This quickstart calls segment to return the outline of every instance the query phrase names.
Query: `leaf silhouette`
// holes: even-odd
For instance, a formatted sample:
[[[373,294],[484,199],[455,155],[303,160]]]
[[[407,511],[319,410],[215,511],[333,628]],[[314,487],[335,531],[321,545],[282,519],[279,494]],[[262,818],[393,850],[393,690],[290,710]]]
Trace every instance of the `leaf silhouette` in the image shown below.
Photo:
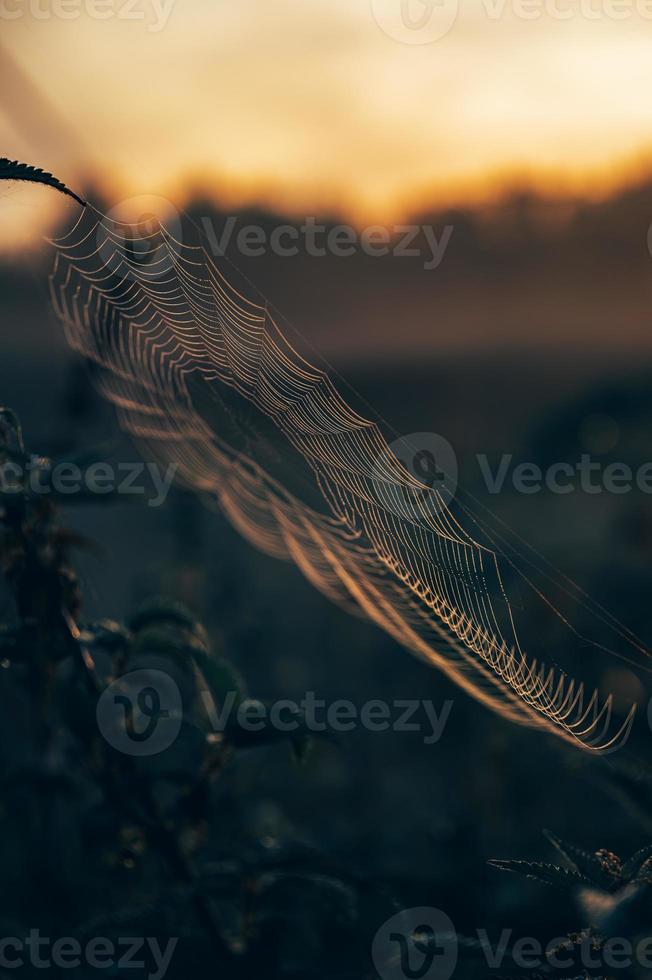
[[[652,845],[648,845],[635,853],[623,866],[623,880],[628,881],[635,880],[647,864],[652,857]]]
[[[52,188],[72,198],[79,203],[82,207],[86,207],[86,202],[50,173],[36,167],[6,158],[0,158],[0,180],[14,180],[38,183]]]
[[[544,830],[544,835],[567,861],[572,869],[601,887],[613,887],[614,879],[606,874],[604,867],[598,856],[582,849],[573,844],[563,840],[548,830]]]
[[[591,884],[590,880],[583,875],[569,869],[553,865],[535,862],[493,859],[488,862],[490,866],[503,871],[513,872],[543,883],[566,889]]]

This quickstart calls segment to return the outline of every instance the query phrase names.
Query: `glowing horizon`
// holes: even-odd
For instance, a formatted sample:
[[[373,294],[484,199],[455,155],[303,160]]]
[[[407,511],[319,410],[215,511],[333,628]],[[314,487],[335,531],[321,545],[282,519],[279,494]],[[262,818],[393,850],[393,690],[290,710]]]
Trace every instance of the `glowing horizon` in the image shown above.
[[[31,0],[11,0],[24,15],[3,22],[3,41],[12,52],[0,51],[0,82],[13,93],[0,110],[1,153],[44,167],[77,188],[89,173],[112,201],[143,193],[160,194],[182,207],[196,189],[223,206],[261,205],[291,214],[333,213],[358,223],[389,222],[426,209],[494,200],[511,187],[531,188],[548,196],[600,197],[652,171],[652,61],[649,57],[652,23],[637,0],[632,0],[630,19],[588,18],[586,0],[568,0],[554,8],[547,0],[538,20],[515,15],[516,3],[481,0],[471,12],[463,1],[456,20],[441,39],[423,44],[401,43],[398,0],[240,0],[217,5],[213,0],[173,0],[162,30],[153,32],[154,0],[141,0],[144,20],[96,19],[85,12],[78,19],[38,18],[29,13]],[[59,203],[34,190],[3,191],[0,245],[18,247],[50,227]],[[556,18],[551,9],[577,8],[572,19]],[[591,0],[595,10],[609,0]]]

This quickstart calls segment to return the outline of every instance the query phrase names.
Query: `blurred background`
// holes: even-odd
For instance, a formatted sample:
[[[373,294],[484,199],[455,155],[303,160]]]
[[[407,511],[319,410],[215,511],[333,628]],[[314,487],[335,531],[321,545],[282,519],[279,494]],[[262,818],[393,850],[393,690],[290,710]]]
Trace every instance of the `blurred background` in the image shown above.
[[[525,647],[614,693],[617,713],[642,705],[631,747],[644,759],[652,736],[645,717],[650,688],[645,658],[581,605],[561,595],[566,574],[650,647],[649,572],[652,518],[651,497],[638,489],[619,494],[486,492],[475,455],[541,464],[591,458],[638,467],[651,460],[652,162],[652,22],[641,3],[627,8],[570,3],[526,19],[512,6],[461,2],[448,29],[418,43],[392,0],[171,0],[168,5],[143,2],[128,15],[118,1],[101,20],[82,5],[56,17],[49,6],[17,2],[0,15],[0,146],[3,154],[48,169],[106,211],[118,205],[138,218],[141,195],[158,195],[172,209],[220,231],[231,220],[268,229],[307,222],[395,231],[403,223],[453,231],[440,264],[427,270],[420,255],[247,255],[231,239],[227,256],[353,388],[364,415],[377,410],[389,433],[435,432],[453,444],[463,486],[558,569],[547,582],[571,630],[509,568],[506,574]],[[329,699],[420,698],[455,702],[442,740],[426,746],[420,734],[354,732],[338,750],[320,746],[307,773],[298,773],[275,749],[240,763],[231,778],[249,805],[242,810],[253,834],[292,834],[399,885],[410,901],[444,908],[459,927],[538,929],[549,938],[578,924],[570,907],[486,867],[488,857],[551,858],[540,832],[544,826],[587,847],[629,852],[648,841],[652,819],[625,807],[604,763],[494,717],[372,627],[331,607],[298,573],[254,552],[228,524],[188,494],[175,489],[165,507],[76,505],[65,518],[99,546],[81,564],[87,616],[123,616],[147,595],[162,591],[188,602],[262,698],[302,697],[310,689]],[[5,184],[0,191],[0,402],[19,413],[31,449],[54,456],[109,442],[119,458],[135,458],[51,313],[47,282],[54,255],[47,238],[71,228],[78,206],[42,188]]]

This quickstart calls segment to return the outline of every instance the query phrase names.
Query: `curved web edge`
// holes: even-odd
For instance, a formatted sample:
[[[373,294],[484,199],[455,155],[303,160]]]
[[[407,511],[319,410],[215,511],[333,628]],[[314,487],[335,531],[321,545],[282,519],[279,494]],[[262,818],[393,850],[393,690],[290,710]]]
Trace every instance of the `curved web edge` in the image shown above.
[[[612,700],[602,703],[562,673],[529,660],[520,647],[496,555],[474,540],[447,509],[394,456],[378,427],[350,408],[326,373],[310,363],[294,349],[267,310],[237,292],[202,248],[179,243],[159,224],[138,238],[146,244],[146,261],[124,246],[127,229],[97,213],[86,211],[68,236],[60,240],[51,285],[54,305],[72,346],[101,369],[101,391],[116,407],[121,425],[165,463],[175,463],[183,483],[217,500],[231,521],[253,544],[272,555],[294,561],[314,586],[338,604],[363,613],[409,650],[445,672],[468,693],[512,721],[547,730],[591,750],[603,751],[625,741],[632,727],[635,707],[617,731],[611,734]],[[322,515],[289,492],[248,455],[225,442],[201,416],[193,402],[189,381],[199,375],[206,384],[230,387],[269,419],[306,461],[328,509]]]

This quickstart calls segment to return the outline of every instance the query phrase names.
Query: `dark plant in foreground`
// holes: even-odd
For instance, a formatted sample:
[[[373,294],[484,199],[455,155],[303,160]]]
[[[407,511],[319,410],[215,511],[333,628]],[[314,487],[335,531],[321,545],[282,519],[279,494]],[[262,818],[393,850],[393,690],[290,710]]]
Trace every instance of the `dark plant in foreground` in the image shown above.
[[[394,907],[385,892],[320,853],[279,836],[251,839],[239,825],[237,803],[220,785],[238,753],[289,738],[267,725],[248,731],[233,710],[222,726],[213,724],[229,701],[232,708],[252,704],[240,674],[226,658],[216,655],[201,624],[181,604],[157,599],[147,603],[126,623],[81,621],[81,590],[70,556],[84,541],[59,526],[52,495],[35,494],[17,475],[10,485],[4,479],[0,493],[0,566],[14,606],[13,620],[0,631],[0,773],[4,799],[0,815],[0,850],[5,886],[0,904],[0,934],[21,937],[37,926],[46,935],[175,937],[178,941],[167,976],[188,976],[194,968],[204,975],[302,977],[363,977],[369,968],[370,934]],[[37,462],[26,453],[16,418],[0,411],[0,469],[18,474]],[[151,755],[123,749],[143,744],[143,733],[166,718],[179,726],[173,740]],[[165,678],[179,695],[178,717],[171,719],[154,683],[135,693],[128,680],[141,675]],[[295,759],[304,761],[309,742],[300,720],[290,739]]]
[[[563,840],[547,831],[546,836],[564,860],[563,865],[515,860],[493,860],[489,863],[499,870],[512,872],[572,893],[588,925],[547,952],[548,967],[542,976],[571,977],[633,978],[649,976],[652,965],[652,845],[643,847],[626,861],[604,848],[592,853]],[[577,972],[567,973],[571,962]]]

